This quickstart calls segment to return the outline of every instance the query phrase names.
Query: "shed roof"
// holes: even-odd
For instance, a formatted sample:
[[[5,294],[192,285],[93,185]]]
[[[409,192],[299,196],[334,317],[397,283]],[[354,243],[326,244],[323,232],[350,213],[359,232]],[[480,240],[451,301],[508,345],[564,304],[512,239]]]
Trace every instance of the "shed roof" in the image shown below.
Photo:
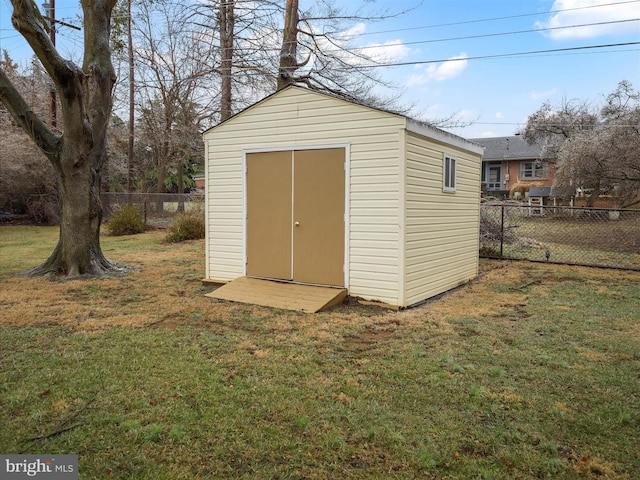
[[[243,114],[258,105],[281,93],[291,89],[296,89],[319,95],[322,95],[365,108],[381,112],[388,115],[392,115],[406,119],[406,129],[411,132],[448,144],[453,145],[458,147],[481,155],[484,150],[484,146],[478,142],[461,137],[424,122],[402,115],[398,113],[371,106],[338,96],[294,85],[290,85],[267,96],[262,99],[214,126],[206,130],[203,134],[215,129],[219,126],[228,123],[238,116]]]
[[[547,197],[551,196],[552,191],[552,187],[531,187],[529,191],[529,197]]]
[[[507,160],[514,159],[518,160],[529,159],[539,159],[542,153],[542,148],[538,143],[530,144],[521,136],[504,136],[502,137],[479,138],[469,139],[473,142],[484,146],[485,148],[483,160],[487,161],[498,160]]]

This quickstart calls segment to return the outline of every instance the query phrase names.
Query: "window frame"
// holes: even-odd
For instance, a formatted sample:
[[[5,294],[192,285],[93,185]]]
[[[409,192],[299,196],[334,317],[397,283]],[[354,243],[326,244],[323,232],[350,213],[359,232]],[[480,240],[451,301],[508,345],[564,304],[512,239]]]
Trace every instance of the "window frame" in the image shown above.
[[[531,160],[532,161],[521,161],[519,171],[519,178],[523,180],[540,180],[548,178],[548,172],[547,165],[543,162],[541,160],[539,168],[536,164],[540,161]],[[532,172],[530,176],[524,174],[528,171]],[[527,165],[530,165],[530,168],[527,168]]]
[[[451,155],[444,154],[443,159],[443,185],[442,183],[443,192],[452,193],[456,193],[457,183],[457,158]]]

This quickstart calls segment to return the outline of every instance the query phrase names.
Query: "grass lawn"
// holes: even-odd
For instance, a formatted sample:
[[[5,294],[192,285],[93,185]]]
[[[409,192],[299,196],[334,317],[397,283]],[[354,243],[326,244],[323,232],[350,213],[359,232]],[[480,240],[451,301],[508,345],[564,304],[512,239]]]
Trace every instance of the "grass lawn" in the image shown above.
[[[0,239],[0,453],[79,454],[81,479],[330,479],[389,478],[470,479],[637,479],[640,471],[640,273],[535,263],[483,261],[479,279],[420,307],[398,312],[350,303],[316,315],[214,301],[202,296],[213,287],[203,286],[204,242],[164,244],[161,231],[126,237],[103,237],[105,255],[132,268],[121,277],[64,281],[19,277],[15,275],[42,262],[56,245],[57,229],[2,225]]]

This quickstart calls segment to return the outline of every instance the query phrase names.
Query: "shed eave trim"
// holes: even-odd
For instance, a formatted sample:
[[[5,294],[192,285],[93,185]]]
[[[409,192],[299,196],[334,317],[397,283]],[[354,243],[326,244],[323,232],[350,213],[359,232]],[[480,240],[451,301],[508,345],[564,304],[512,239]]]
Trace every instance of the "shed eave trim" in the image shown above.
[[[410,118],[406,116],[407,120],[407,130],[410,132],[421,135],[440,142],[447,144],[475,153],[479,155],[483,155],[485,147],[470,141],[464,138]]]

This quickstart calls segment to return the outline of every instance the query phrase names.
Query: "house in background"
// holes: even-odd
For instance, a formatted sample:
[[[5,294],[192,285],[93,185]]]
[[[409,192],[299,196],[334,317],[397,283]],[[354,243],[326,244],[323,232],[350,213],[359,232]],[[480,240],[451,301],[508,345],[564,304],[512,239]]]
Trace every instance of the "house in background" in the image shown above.
[[[398,307],[413,305],[476,278],[478,270],[481,145],[406,117],[303,88],[291,86],[277,92],[205,132],[206,204],[206,280],[225,284],[213,293],[216,298],[232,299],[216,292],[268,279],[270,289],[282,289],[297,285],[347,290],[349,295]],[[256,303],[257,294],[245,289],[245,303]]]
[[[516,191],[527,191],[532,187],[552,187],[555,170],[555,163],[541,159],[542,147],[538,144],[530,144],[520,135],[501,137],[477,138],[470,140],[485,147],[482,165],[482,191],[485,196],[493,196],[505,198],[512,197],[516,186]]]

